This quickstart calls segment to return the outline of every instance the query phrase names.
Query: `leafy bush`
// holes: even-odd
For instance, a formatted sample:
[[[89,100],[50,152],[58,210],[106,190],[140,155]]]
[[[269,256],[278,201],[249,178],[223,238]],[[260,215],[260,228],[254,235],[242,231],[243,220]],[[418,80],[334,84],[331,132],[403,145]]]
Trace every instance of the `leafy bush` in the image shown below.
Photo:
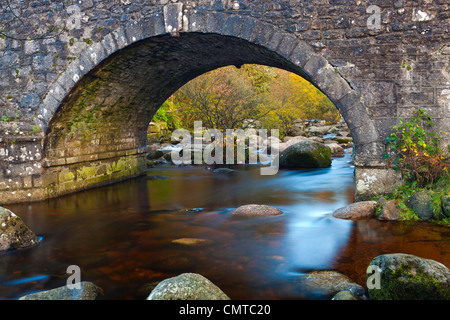
[[[449,177],[450,171],[450,160],[447,153],[441,147],[441,143],[442,137],[431,130],[435,124],[425,110],[420,109],[415,111],[412,118],[408,120],[403,119],[399,119],[399,125],[392,127],[395,131],[387,138],[388,146],[388,151],[385,156],[387,164],[402,174],[403,178],[408,182],[417,181],[417,186],[422,187],[433,183],[444,177]],[[450,146],[446,147],[450,150]],[[441,131],[438,133],[445,133]]]
[[[159,121],[167,123],[167,126],[170,131],[172,131],[178,128],[179,126],[178,120],[175,115],[174,113],[175,113],[171,104],[171,102],[167,101],[159,108],[154,116],[152,121],[159,122]]]

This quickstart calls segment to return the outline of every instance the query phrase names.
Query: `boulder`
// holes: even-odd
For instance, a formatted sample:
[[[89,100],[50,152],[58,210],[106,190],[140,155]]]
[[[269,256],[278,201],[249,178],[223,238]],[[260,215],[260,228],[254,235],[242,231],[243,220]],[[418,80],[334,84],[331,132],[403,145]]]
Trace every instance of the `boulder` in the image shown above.
[[[340,144],[347,144],[351,142],[353,142],[353,138],[351,137],[338,137],[337,135],[337,137],[330,139]]]
[[[329,134],[337,134],[339,131],[339,129],[335,126],[331,126],[327,132]]]
[[[231,211],[231,214],[238,216],[246,217],[265,216],[270,216],[283,214],[283,212],[279,209],[267,205],[249,204],[247,205],[243,205]]]
[[[302,141],[310,140],[311,139],[301,136],[285,136],[282,143],[281,141],[279,144],[279,154],[290,146],[299,142]]]
[[[149,160],[153,160],[158,159],[164,156],[164,152],[156,149],[157,150],[152,150],[147,152],[147,159]]]
[[[330,167],[332,162],[331,155],[331,150],[321,143],[308,140],[304,140],[306,141],[301,141],[290,146],[284,150],[279,154],[279,163],[280,167],[285,168],[319,168]]]
[[[369,297],[374,300],[450,300],[450,270],[444,265],[436,261],[407,254],[396,253],[394,254],[387,254],[378,256],[370,262],[370,266],[376,266],[380,269],[379,280],[379,288],[368,289]],[[368,276],[373,276],[369,273]]]
[[[376,201],[360,201],[362,202],[357,202],[341,208],[335,210],[332,214],[333,217],[343,219],[348,219],[355,220],[369,218],[373,217],[376,211],[377,203]]]
[[[322,136],[328,133],[329,129],[330,131],[331,126],[310,126],[312,127],[308,127],[306,131],[306,134],[310,136]]]
[[[365,291],[364,287],[361,286],[345,275],[336,271],[315,271],[305,274],[299,278],[299,282],[301,289],[316,295],[320,298],[330,299],[340,291],[349,291],[358,296],[364,295]]]
[[[334,157],[343,157],[345,156],[345,152],[344,148],[337,143],[327,143],[325,144],[329,149],[330,147],[331,152],[331,156]]]
[[[3,251],[11,249],[19,249],[31,246],[39,243],[39,239],[25,224],[22,219],[6,208],[0,207],[0,251]]]
[[[401,209],[398,206],[395,200],[390,200],[385,202],[381,209],[380,214],[377,219],[380,220],[399,220],[400,216]]]
[[[432,218],[433,216],[432,197],[430,196],[425,192],[420,192],[413,194],[407,201],[407,206],[413,210],[414,210],[417,215],[418,215],[420,219],[424,220],[428,220]]]
[[[185,273],[162,281],[153,289],[147,299],[148,300],[230,300],[230,298],[208,279],[198,274],[192,273]]]
[[[61,287],[45,291],[38,292],[23,296],[18,300],[95,300],[100,292],[100,288],[91,282],[80,282],[80,289],[74,288],[71,289],[66,286]]]
[[[447,217],[450,217],[450,195],[443,195],[441,198],[441,205],[443,214]]]
[[[344,290],[345,291],[341,291],[336,294],[335,295],[331,300],[362,300],[362,299],[350,291]]]

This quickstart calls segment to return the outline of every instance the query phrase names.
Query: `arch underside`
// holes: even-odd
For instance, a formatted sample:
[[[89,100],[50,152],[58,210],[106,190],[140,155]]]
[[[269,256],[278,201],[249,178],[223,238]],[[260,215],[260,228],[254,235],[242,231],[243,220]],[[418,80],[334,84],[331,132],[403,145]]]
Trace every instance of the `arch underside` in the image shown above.
[[[375,129],[358,94],[334,70],[323,57],[311,54],[309,50],[297,52],[296,59],[288,59],[275,51],[240,38],[212,33],[180,33],[180,36],[160,35],[138,41],[113,53],[82,76],[68,92],[48,122],[43,145],[44,162],[44,198],[52,197],[71,192],[118,181],[142,174],[146,171],[146,137],[148,125],[157,110],[169,96],[190,80],[206,72],[228,65],[259,64],[283,69],[297,74],[312,82],[333,101],[347,122],[354,138],[357,156],[365,154],[361,159],[377,159],[378,147]],[[76,63],[80,70],[84,68],[83,61],[89,61],[82,55]]]
[[[63,101],[48,126],[44,150],[47,159],[58,159],[90,154],[138,148],[145,146],[146,138],[146,129],[154,114],[167,98],[188,81],[204,73],[223,66],[254,63],[280,68],[297,73],[308,79],[308,75],[294,65],[272,51],[237,38],[212,34],[185,33],[178,37],[160,36],[141,41],[119,51],[112,55],[83,77]]]

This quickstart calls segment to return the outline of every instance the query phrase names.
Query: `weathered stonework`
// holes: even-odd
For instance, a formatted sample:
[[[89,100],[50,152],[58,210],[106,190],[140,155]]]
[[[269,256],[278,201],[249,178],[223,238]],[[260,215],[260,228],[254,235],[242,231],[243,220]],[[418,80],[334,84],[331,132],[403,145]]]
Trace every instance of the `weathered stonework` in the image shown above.
[[[448,0],[434,0],[425,2],[373,0],[251,1],[247,0],[231,1],[214,0],[184,1],[69,0],[64,2],[40,1],[22,1],[13,8],[21,20],[10,14],[3,15],[0,22],[7,26],[12,36],[0,40],[0,97],[2,121],[0,125],[0,203],[38,200],[134,177],[145,172],[145,139],[148,124],[159,106],[184,83],[203,73],[222,66],[255,63],[282,68],[301,75],[321,89],[335,104],[349,125],[355,144],[355,182],[358,198],[362,199],[392,186],[395,181],[387,172],[383,164],[384,142],[399,117],[408,117],[420,107],[425,108],[435,119],[437,130],[450,131],[450,14]],[[381,12],[379,29],[369,28],[367,8],[370,4],[377,5]],[[12,130],[12,125],[26,129]],[[1,7],[2,14],[10,9]]]

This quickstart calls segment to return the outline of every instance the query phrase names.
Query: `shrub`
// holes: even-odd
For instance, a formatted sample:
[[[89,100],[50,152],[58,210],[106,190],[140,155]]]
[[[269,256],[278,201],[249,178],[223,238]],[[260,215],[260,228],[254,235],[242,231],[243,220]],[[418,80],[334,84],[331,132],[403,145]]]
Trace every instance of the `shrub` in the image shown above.
[[[387,152],[385,155],[388,165],[401,173],[404,179],[408,182],[416,181],[419,188],[433,183],[444,177],[449,177],[450,171],[450,160],[447,153],[441,148],[441,142],[442,138],[437,132],[433,132],[432,128],[435,124],[425,110],[420,109],[415,111],[412,118],[408,120],[403,119],[399,119],[399,124],[393,127],[394,131],[387,139]],[[446,148],[450,151],[450,145]],[[440,131],[441,134],[445,132]]]

